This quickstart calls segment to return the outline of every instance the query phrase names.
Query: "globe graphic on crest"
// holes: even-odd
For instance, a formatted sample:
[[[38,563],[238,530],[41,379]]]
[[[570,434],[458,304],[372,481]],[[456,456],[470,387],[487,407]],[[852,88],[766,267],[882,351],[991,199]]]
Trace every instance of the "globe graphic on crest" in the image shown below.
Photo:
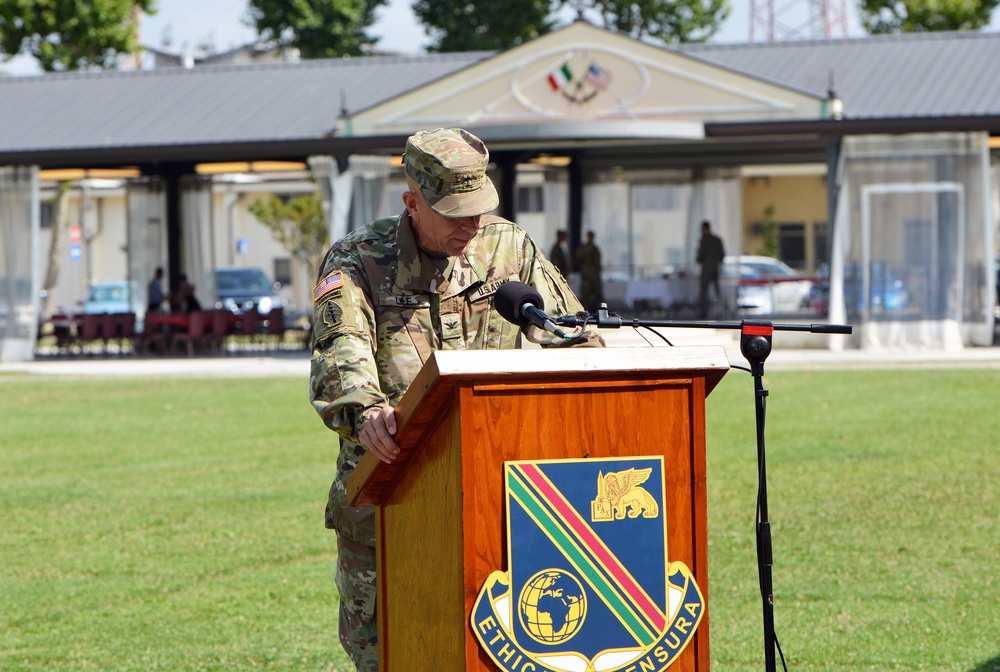
[[[547,569],[537,573],[526,582],[520,593],[518,604],[519,617],[523,628],[534,640],[544,644],[560,644],[569,640],[579,631],[585,619],[587,608],[586,595],[580,582],[571,573],[558,569]]]

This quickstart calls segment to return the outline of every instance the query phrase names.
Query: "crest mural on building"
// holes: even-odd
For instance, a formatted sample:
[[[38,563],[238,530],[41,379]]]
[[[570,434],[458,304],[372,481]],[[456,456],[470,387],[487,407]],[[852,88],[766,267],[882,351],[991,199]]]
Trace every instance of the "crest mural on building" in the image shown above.
[[[552,50],[519,64],[510,81],[510,94],[525,107],[545,117],[555,117],[571,119],[595,119],[607,116],[627,118],[631,116],[629,109],[648,89],[649,73],[644,64],[624,54],[595,46],[587,49],[576,48]]]
[[[612,80],[612,73],[599,65],[591,57],[584,55],[585,59],[591,60],[576,64],[582,67],[583,72],[574,73],[570,66],[573,57],[571,53],[561,65],[548,74],[547,80],[551,89],[560,93],[572,102],[581,103],[588,101],[600,92],[608,88]]]

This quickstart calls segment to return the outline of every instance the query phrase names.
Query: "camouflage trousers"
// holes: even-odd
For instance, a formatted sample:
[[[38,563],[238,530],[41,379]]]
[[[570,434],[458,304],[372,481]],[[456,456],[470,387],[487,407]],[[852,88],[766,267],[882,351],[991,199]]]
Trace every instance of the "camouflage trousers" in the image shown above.
[[[350,656],[359,672],[378,672],[378,649],[377,636],[375,548],[352,540],[338,533],[337,537],[338,553],[335,581],[340,594],[339,621],[339,636],[342,647]]]

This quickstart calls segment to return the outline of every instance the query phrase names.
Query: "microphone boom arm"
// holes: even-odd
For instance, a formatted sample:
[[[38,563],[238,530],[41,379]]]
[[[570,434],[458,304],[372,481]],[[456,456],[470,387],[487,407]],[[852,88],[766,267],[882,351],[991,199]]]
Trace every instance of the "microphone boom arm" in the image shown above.
[[[637,318],[625,319],[608,309],[606,304],[602,304],[600,309],[594,313],[581,312],[574,315],[555,318],[554,322],[558,325],[571,327],[584,326],[591,323],[599,328],[619,328],[623,326],[637,328],[641,327],[648,328],[660,327],[675,328],[727,329],[742,330],[746,321],[686,321],[664,320],[644,320]],[[767,322],[774,330],[834,334],[852,334],[852,325],[815,323],[809,324],[774,324]]]

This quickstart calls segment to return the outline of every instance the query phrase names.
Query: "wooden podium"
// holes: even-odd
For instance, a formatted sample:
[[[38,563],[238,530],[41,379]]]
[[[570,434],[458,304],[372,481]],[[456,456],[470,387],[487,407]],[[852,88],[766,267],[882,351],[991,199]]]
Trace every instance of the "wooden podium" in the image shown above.
[[[377,504],[378,629],[382,672],[492,671],[498,669],[477,640],[470,624],[471,609],[484,582],[492,570],[507,569],[503,462],[514,460],[655,456],[664,455],[669,559],[686,563],[708,601],[705,459],[705,398],[730,367],[723,346],[690,347],[533,349],[501,351],[437,351],[425,364],[398,407],[400,457],[389,465],[367,453],[348,482],[348,496],[355,505]],[[690,644],[670,670],[705,672],[709,666],[707,612]]]

